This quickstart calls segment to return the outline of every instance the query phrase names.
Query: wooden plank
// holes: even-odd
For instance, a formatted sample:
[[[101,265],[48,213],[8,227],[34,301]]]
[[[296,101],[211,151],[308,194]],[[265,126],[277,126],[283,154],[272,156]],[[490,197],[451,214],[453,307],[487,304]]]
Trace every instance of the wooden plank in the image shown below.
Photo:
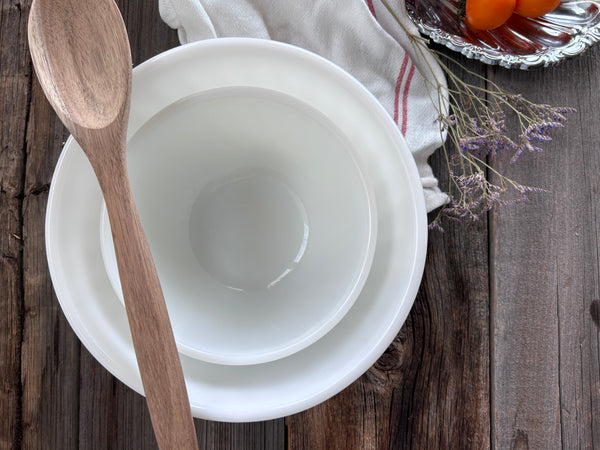
[[[85,449],[137,449],[142,450],[158,448],[155,440],[145,399],[124,385],[104,369],[87,351],[83,350],[81,354],[81,363],[79,433],[79,443],[78,448]]]
[[[24,448],[75,448],[77,441],[79,344],[61,312],[54,295],[45,257],[44,224],[47,199],[52,172],[66,134],[63,127],[49,106],[36,80],[32,84],[30,114],[28,124],[25,187],[22,213],[24,250],[23,257],[23,293],[24,323],[21,359],[22,363],[22,373],[21,378],[23,394],[22,416],[23,420],[22,440]]]
[[[567,129],[553,132],[554,142],[550,143],[543,154],[526,154],[515,164],[496,162],[497,167],[518,181],[548,189],[550,193],[538,195],[527,205],[508,208],[494,215],[491,227],[492,267],[493,379],[493,441],[498,448],[594,448],[600,441],[600,384],[598,328],[598,281],[600,158],[598,154],[600,143],[597,108],[600,85],[597,75],[600,50],[597,46],[582,57],[564,63],[556,68],[525,73],[500,71],[494,74],[499,82],[514,92],[521,92],[536,101],[556,105],[575,105],[580,113],[571,117]]]
[[[29,88],[31,71],[28,60],[27,48],[23,39],[26,28],[27,11],[13,1],[1,0],[0,5],[0,96],[2,103],[0,111],[0,419],[0,448],[12,448],[18,446],[21,438],[22,422],[20,413],[22,396],[20,351],[23,328],[23,318],[22,223],[21,215],[25,156],[24,152],[27,117],[29,108]]]
[[[290,448],[370,449],[393,448],[490,448],[489,373],[489,311],[487,219],[474,223],[445,223],[446,233],[431,232],[424,278],[415,304],[407,321],[393,343],[375,365],[360,379],[334,398],[312,409],[287,419]],[[442,177],[442,185],[446,184],[447,166],[442,153],[438,152],[432,158],[433,171]],[[481,66],[461,60],[472,69],[481,70]]]
[[[22,330],[22,283],[21,250],[20,201],[2,192],[0,196],[0,246],[1,250],[0,263],[0,284],[2,291],[0,298],[0,361],[0,408],[2,420],[0,424],[0,448],[10,448],[20,441],[21,421],[20,413],[21,399],[21,390],[20,375],[21,371],[20,356],[20,345]],[[5,165],[3,160],[0,165]]]
[[[213,450],[272,450],[285,448],[285,428],[283,419],[251,423],[229,423],[199,420],[195,421],[196,430],[198,437],[200,449]]]

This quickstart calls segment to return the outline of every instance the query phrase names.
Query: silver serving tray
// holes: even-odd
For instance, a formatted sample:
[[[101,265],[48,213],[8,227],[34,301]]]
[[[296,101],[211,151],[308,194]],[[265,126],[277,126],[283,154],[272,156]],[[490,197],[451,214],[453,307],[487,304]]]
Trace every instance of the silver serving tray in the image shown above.
[[[488,64],[495,64],[508,68],[516,67],[522,69],[552,65],[566,58],[578,55],[590,46],[600,40],[600,1],[563,0],[556,10],[540,18],[530,19],[513,14],[507,23],[494,30],[488,31],[478,31],[467,27],[464,22],[458,18],[458,0],[406,0],[408,15],[422,33],[430,37],[434,42],[439,43],[470,58],[477,59]]]

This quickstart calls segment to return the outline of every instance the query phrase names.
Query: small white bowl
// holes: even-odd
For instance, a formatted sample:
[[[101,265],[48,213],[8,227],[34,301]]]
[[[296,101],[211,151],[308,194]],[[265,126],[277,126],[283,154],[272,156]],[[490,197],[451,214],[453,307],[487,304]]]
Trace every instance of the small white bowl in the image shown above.
[[[128,142],[128,167],[134,198],[155,260],[179,350],[190,357],[219,364],[238,365],[256,364],[282,358],[309,346],[333,328],[350,309],[367,279],[376,244],[377,216],[373,191],[357,162],[352,145],[324,115],[299,100],[282,93],[261,88],[240,86],[209,90],[174,103],[149,120]],[[107,272],[118,297],[122,296],[108,219],[104,208],[101,221],[102,252]]]

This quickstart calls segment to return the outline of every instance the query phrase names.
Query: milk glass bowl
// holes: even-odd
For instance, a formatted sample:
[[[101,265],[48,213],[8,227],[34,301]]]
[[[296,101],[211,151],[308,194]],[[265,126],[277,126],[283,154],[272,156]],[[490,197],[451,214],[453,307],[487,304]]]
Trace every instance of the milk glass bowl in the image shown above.
[[[236,365],[261,363],[285,357],[315,342],[337,324],[355,301],[367,278],[376,245],[376,207],[372,189],[364,175],[351,144],[324,115],[299,100],[285,94],[261,88],[238,86],[209,90],[181,100],[156,114],[128,142],[128,168],[136,204],[156,263],[179,350],[187,356],[214,363]],[[104,209],[101,220],[102,251],[106,270],[118,297],[122,296],[107,216]]]

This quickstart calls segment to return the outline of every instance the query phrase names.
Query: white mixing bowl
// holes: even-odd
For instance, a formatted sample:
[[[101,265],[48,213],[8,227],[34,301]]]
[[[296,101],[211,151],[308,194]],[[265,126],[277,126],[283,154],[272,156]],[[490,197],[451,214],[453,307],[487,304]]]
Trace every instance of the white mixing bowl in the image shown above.
[[[366,282],[376,244],[377,216],[374,194],[360,167],[351,142],[322,113],[291,96],[264,88],[237,86],[210,90],[183,99],[167,107],[150,119],[128,143],[128,165],[134,197],[156,264],[179,349],[188,356],[214,363],[236,365],[261,363],[282,358],[309,346],[333,328],[350,308]],[[101,222],[102,251],[107,271],[117,294],[122,297],[108,220],[104,210]]]

